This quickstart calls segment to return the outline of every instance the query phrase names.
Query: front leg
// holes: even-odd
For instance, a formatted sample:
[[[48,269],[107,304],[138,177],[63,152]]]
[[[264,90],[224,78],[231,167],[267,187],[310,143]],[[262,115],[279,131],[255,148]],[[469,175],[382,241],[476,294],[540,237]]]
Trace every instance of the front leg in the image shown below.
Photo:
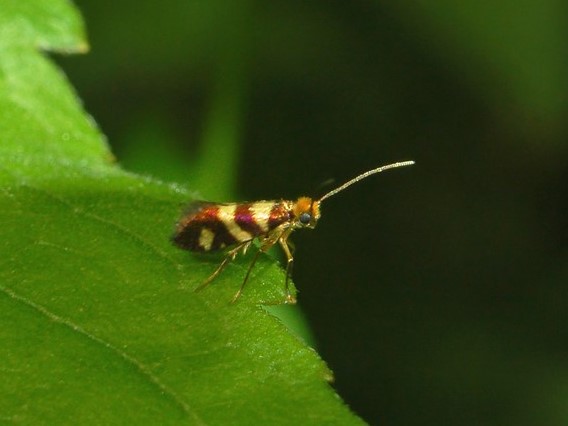
[[[260,251],[265,252],[269,250],[277,241],[280,244],[287,258],[285,287],[286,291],[286,303],[290,303],[292,304],[296,303],[296,299],[290,294],[289,287],[289,278],[291,274],[293,259],[293,246],[291,246],[291,242],[288,242],[288,237],[294,229],[288,224],[283,224],[276,228],[268,234],[265,238],[261,239]]]
[[[286,303],[296,303],[296,299],[290,294],[289,287],[289,280],[291,276],[293,267],[293,262],[294,258],[292,253],[294,248],[290,241],[287,241],[292,229],[291,227],[289,231],[283,233],[278,240],[287,258],[285,286],[287,298]]]

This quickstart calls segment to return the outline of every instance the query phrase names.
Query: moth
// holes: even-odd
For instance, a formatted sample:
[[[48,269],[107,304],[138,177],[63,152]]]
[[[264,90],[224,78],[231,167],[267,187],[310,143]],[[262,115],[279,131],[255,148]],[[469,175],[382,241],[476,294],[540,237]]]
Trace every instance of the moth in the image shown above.
[[[259,256],[278,243],[287,257],[285,285],[287,303],[296,303],[294,298],[289,292],[289,282],[293,265],[293,246],[288,236],[296,229],[314,229],[320,217],[320,207],[322,202],[358,182],[370,176],[390,169],[412,165],[415,161],[404,161],[386,165],[364,172],[336,188],[328,192],[318,199],[303,196],[294,201],[290,200],[262,201],[234,203],[222,203],[203,201],[195,201],[190,203],[185,213],[177,223],[175,232],[171,241],[180,248],[194,252],[214,252],[226,250],[226,256],[216,269],[195,291],[199,291],[209,285],[241,251],[244,255],[256,239],[259,243],[259,249],[255,254],[239,289],[232,299],[232,304],[240,297]]]

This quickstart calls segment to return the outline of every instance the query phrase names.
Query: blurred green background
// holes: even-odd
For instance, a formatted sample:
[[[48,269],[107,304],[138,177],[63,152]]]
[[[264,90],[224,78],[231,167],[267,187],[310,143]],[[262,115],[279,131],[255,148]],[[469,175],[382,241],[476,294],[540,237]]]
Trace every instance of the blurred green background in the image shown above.
[[[476,2],[289,1],[254,2],[250,0],[218,1],[76,0],[86,20],[92,49],[89,55],[57,58],[111,144],[119,162],[129,170],[185,184],[206,199],[225,201],[289,198],[320,193],[318,186],[332,176],[339,183],[369,168],[399,160],[415,159],[417,165],[375,177],[326,202],[317,230],[293,235],[297,247],[294,277],[300,291],[299,304],[313,330],[318,351],[336,374],[335,387],[351,408],[371,424],[392,425],[526,425],[568,425],[568,145],[568,6],[561,0]]]

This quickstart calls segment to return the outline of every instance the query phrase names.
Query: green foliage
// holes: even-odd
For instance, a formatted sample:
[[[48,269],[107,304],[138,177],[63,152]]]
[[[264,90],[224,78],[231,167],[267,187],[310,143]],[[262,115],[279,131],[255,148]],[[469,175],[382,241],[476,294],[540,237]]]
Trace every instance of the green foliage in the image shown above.
[[[356,424],[361,423],[337,397],[326,382],[332,374],[312,350],[291,334],[259,305],[280,303],[284,298],[282,269],[266,256],[261,259],[242,298],[234,305],[228,304],[247,268],[247,258],[230,266],[204,293],[192,292],[215,267],[220,259],[193,256],[170,245],[169,237],[182,205],[191,198],[188,190],[124,172],[116,166],[101,134],[81,109],[65,78],[36,48],[67,52],[85,50],[82,25],[76,11],[67,1],[5,1],[0,11],[0,222],[2,226],[0,249],[0,420],[28,424],[183,424],[291,424]]]
[[[461,2],[445,1],[430,2],[420,0],[407,5],[402,3],[393,6],[404,10],[403,16],[421,18],[410,21],[416,27],[422,27],[431,37],[429,42],[438,55],[442,55],[477,88],[479,93],[486,96],[494,108],[500,108],[504,92],[516,104],[547,123],[553,123],[565,116],[566,100],[564,94],[568,88],[566,76],[568,65],[565,46],[565,21],[562,2],[551,0],[536,2],[528,0],[517,1],[509,0],[497,2]]]
[[[190,183],[200,196],[220,201],[286,197],[317,193],[318,184],[333,176],[339,182],[383,162],[409,158],[418,161],[414,168],[363,183],[326,204],[317,230],[293,235],[297,247],[294,274],[302,291],[299,300],[317,337],[318,347],[333,368],[339,391],[356,412],[374,424],[567,425],[566,313],[568,309],[566,222],[568,75],[564,2],[558,0],[483,2],[342,2],[236,1],[75,0],[88,18],[92,54],[58,59],[112,143],[114,154],[127,169],[173,181]],[[218,166],[210,167],[212,158],[222,160],[223,171],[235,193],[219,195]],[[223,282],[230,297],[239,282]]]

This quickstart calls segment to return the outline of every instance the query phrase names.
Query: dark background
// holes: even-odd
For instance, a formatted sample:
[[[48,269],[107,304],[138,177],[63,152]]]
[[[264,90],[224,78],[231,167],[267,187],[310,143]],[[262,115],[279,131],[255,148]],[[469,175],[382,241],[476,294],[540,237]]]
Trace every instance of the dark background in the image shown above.
[[[337,184],[365,170],[394,161],[413,159],[417,165],[376,176],[325,202],[317,230],[296,233],[295,281],[300,290],[299,304],[311,326],[319,352],[335,373],[337,390],[354,411],[372,424],[393,425],[511,425],[568,425],[568,300],[567,203],[568,69],[566,3],[559,1],[448,2],[316,1],[133,1],[76,1],[86,19],[92,51],[89,55],[58,59],[125,168],[199,189],[202,196],[218,201],[290,198],[317,193],[319,184],[333,176]]]

